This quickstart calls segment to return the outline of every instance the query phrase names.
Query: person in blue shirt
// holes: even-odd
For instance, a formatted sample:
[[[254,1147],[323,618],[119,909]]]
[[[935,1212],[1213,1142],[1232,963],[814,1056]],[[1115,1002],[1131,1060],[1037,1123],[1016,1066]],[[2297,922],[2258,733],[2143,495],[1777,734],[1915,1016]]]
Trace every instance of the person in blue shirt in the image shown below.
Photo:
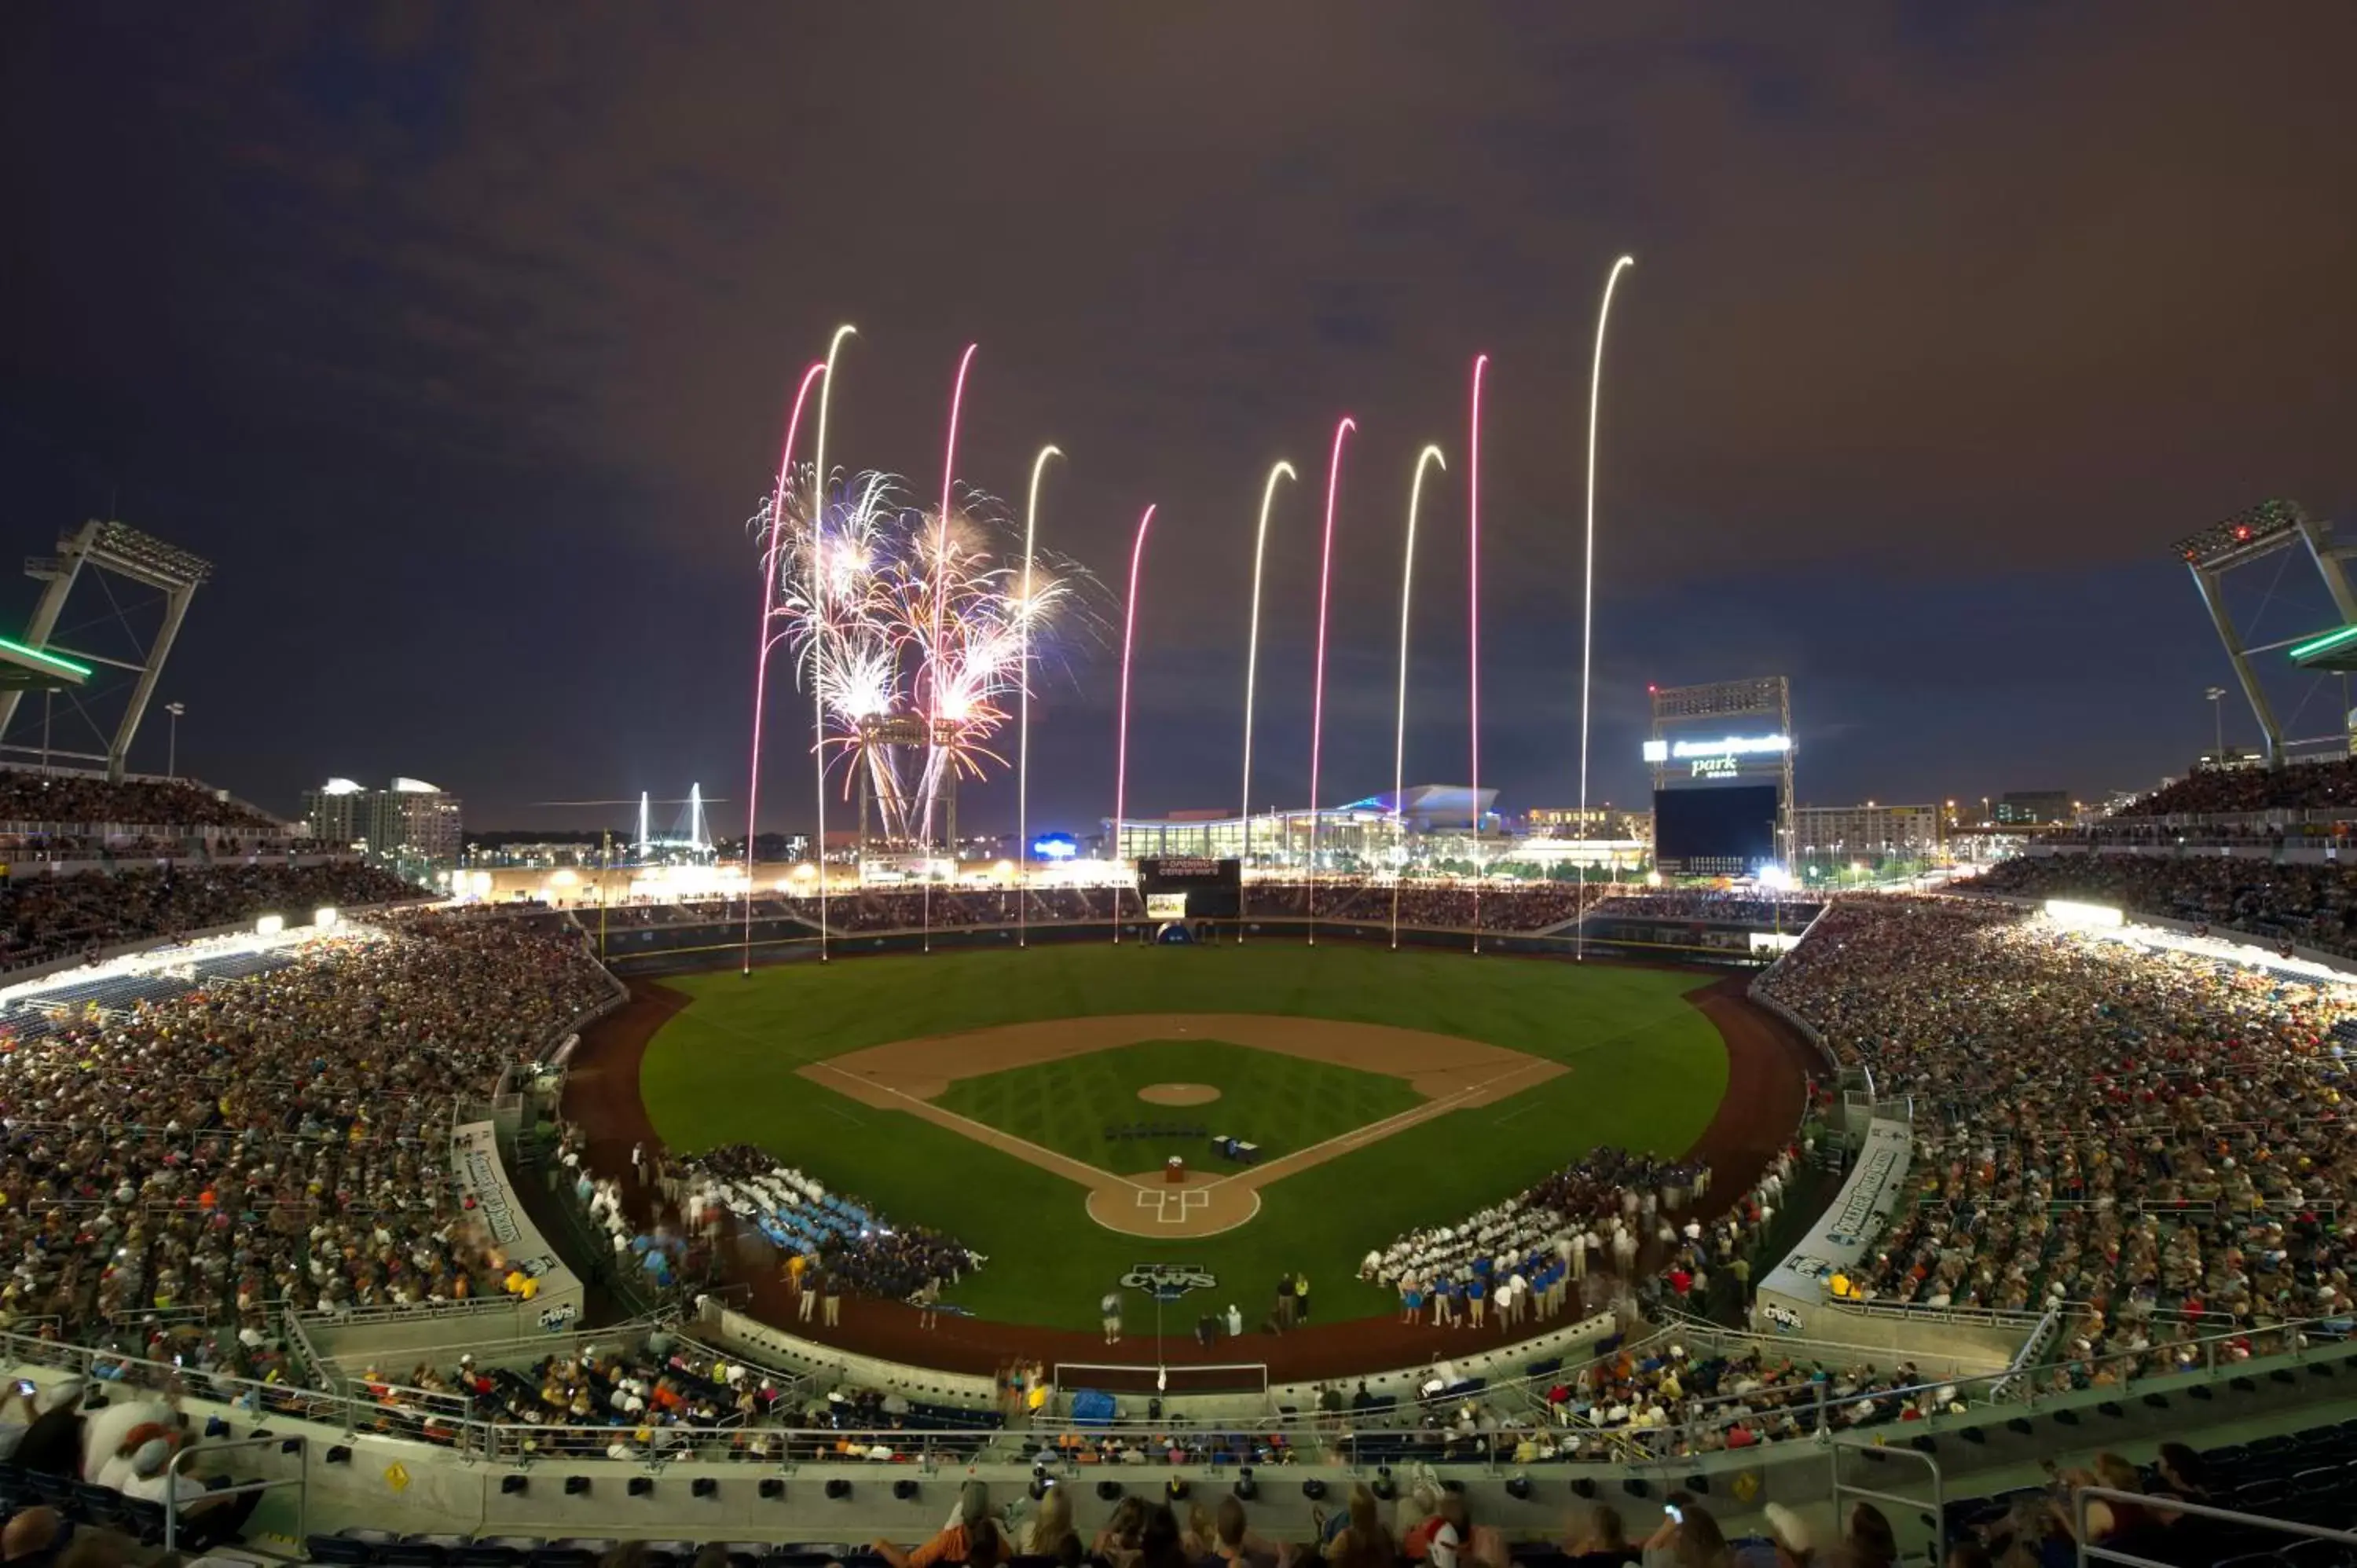
[[[1476,1264],[1475,1272],[1466,1287],[1466,1294],[1469,1306],[1469,1317],[1471,1326],[1478,1329],[1483,1326],[1487,1287],[1486,1281],[1487,1266],[1485,1262]]]

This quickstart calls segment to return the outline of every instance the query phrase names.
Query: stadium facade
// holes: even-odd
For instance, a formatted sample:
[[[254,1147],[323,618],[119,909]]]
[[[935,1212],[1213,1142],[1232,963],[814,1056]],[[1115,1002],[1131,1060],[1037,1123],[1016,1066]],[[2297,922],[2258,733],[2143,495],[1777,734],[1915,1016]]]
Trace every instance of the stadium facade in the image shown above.
[[[1483,855],[1494,859],[1501,846],[1495,789],[1474,790],[1469,786],[1426,784],[1324,809],[1275,810],[1244,816],[1222,811],[1180,811],[1160,818],[1125,818],[1118,826],[1106,818],[1103,827],[1119,860],[1178,856],[1241,859],[1258,868],[1308,865],[1314,845],[1321,867],[1394,865],[1403,854],[1416,859],[1471,858],[1474,851],[1474,824],[1479,815]]]

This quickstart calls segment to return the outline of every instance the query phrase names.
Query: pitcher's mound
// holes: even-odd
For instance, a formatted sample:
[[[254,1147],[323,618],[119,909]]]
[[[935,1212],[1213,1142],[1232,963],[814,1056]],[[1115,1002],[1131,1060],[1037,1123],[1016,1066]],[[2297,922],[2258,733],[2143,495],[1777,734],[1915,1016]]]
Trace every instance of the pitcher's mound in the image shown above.
[[[1173,1106],[1190,1106],[1207,1103],[1222,1099],[1222,1090],[1215,1086],[1191,1083],[1163,1083],[1146,1086],[1137,1091],[1137,1098],[1148,1103]]]
[[[1182,1183],[1169,1183],[1162,1171],[1125,1178],[1110,1176],[1091,1188],[1085,1204],[1090,1217],[1105,1229],[1125,1234],[1176,1240],[1195,1239],[1219,1234],[1248,1222],[1260,1211],[1260,1197],[1257,1190],[1201,1172],[1188,1172]]]

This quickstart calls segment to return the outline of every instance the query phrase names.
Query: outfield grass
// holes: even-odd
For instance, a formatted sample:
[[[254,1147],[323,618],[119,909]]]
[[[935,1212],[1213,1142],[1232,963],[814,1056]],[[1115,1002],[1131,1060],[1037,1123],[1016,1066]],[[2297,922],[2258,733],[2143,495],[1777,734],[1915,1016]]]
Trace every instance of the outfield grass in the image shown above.
[[[1205,1149],[1207,1134],[1230,1135],[1259,1145],[1264,1161],[1289,1154],[1413,1109],[1424,1101],[1404,1079],[1273,1053],[1215,1039],[1153,1040],[953,1081],[933,1103],[1039,1145],[1077,1158],[1116,1176],[1154,1172],[1175,1154],[1197,1167],[1214,1165]],[[1141,1089],[1165,1083],[1205,1084],[1222,1090],[1220,1100],[1198,1106],[1157,1106],[1137,1098]],[[1107,1133],[1134,1125],[1200,1127],[1204,1135],[1107,1137]]]
[[[1273,941],[1203,948],[1082,944],[782,965],[743,977],[732,971],[667,981],[694,1000],[649,1043],[640,1092],[659,1134],[676,1151],[748,1141],[903,1220],[951,1230],[992,1260],[952,1297],[982,1316],[1075,1328],[1092,1327],[1098,1294],[1131,1263],[1200,1262],[1220,1276],[1219,1305],[1234,1300],[1257,1322],[1281,1273],[1307,1273],[1314,1318],[1379,1315],[1396,1304],[1354,1277],[1363,1252],[1415,1225],[1449,1222],[1517,1191],[1598,1144],[1682,1154],[1706,1128],[1727,1086],[1725,1050],[1716,1030],[1684,997],[1713,977],[1617,966]],[[1503,1101],[1447,1113],[1265,1188],[1261,1215],[1241,1229],[1202,1241],[1161,1245],[1104,1231],[1087,1218],[1077,1184],[913,1116],[865,1105],[798,1076],[802,1065],[875,1044],[1006,1024],[1100,1015],[1215,1011],[1334,1018],[1464,1036],[1560,1062],[1569,1070]],[[1141,1114],[1208,1118],[1226,1101],[1195,1110],[1140,1106]],[[1193,1068],[1168,1081],[1213,1081]]]

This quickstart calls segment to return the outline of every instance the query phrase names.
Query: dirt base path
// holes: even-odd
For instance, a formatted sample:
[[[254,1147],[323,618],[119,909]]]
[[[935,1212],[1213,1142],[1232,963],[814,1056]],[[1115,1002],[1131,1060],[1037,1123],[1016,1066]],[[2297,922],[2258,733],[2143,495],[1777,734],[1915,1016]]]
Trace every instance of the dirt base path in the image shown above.
[[[804,1065],[798,1075],[870,1106],[913,1114],[1069,1179],[1086,1190],[1085,1211],[1100,1225],[1121,1233],[1170,1240],[1200,1239],[1233,1230],[1259,1213],[1257,1189],[1445,1114],[1505,1099],[1569,1070],[1561,1064],[1471,1038],[1378,1025],[1268,1015],[1142,1014],[1038,1021],[887,1043]],[[1219,1173],[1191,1172],[1183,1183],[1168,1183],[1161,1173],[1123,1176],[946,1109],[935,1102],[956,1080],[1086,1055],[1140,1042],[1177,1039],[1214,1040],[1405,1079],[1425,1101],[1410,1109],[1265,1163]]]
[[[1693,1213],[1706,1221],[1740,1202],[1801,1120],[1810,1073],[1820,1069],[1808,1046],[1777,1018],[1748,1002],[1745,975],[1727,977],[1692,999],[1721,1033],[1728,1056],[1728,1088],[1711,1122],[1688,1154],[1709,1160],[1716,1174],[1710,1192]],[[831,1331],[799,1323],[774,1270],[756,1270],[744,1276],[751,1315],[849,1351],[952,1371],[988,1375],[1017,1357],[1046,1363],[1102,1361],[1106,1352],[1100,1335],[943,1316],[934,1330],[922,1329],[915,1310],[895,1302],[846,1301],[841,1324]],[[628,1004],[584,1033],[567,1079],[563,1113],[587,1134],[591,1167],[621,1177],[635,1214],[645,1215],[654,1196],[631,1181],[630,1155],[633,1144],[660,1146],[638,1092],[639,1070],[649,1039],[689,999],[662,985],[632,982]],[[1403,1324],[1390,1316],[1307,1326],[1279,1336],[1254,1333],[1204,1349],[1183,1333],[1165,1339],[1160,1351],[1167,1363],[1264,1361],[1275,1382],[1344,1377],[1374,1369],[1416,1365],[1474,1345],[1467,1331]],[[1153,1359],[1142,1343],[1135,1359]]]

